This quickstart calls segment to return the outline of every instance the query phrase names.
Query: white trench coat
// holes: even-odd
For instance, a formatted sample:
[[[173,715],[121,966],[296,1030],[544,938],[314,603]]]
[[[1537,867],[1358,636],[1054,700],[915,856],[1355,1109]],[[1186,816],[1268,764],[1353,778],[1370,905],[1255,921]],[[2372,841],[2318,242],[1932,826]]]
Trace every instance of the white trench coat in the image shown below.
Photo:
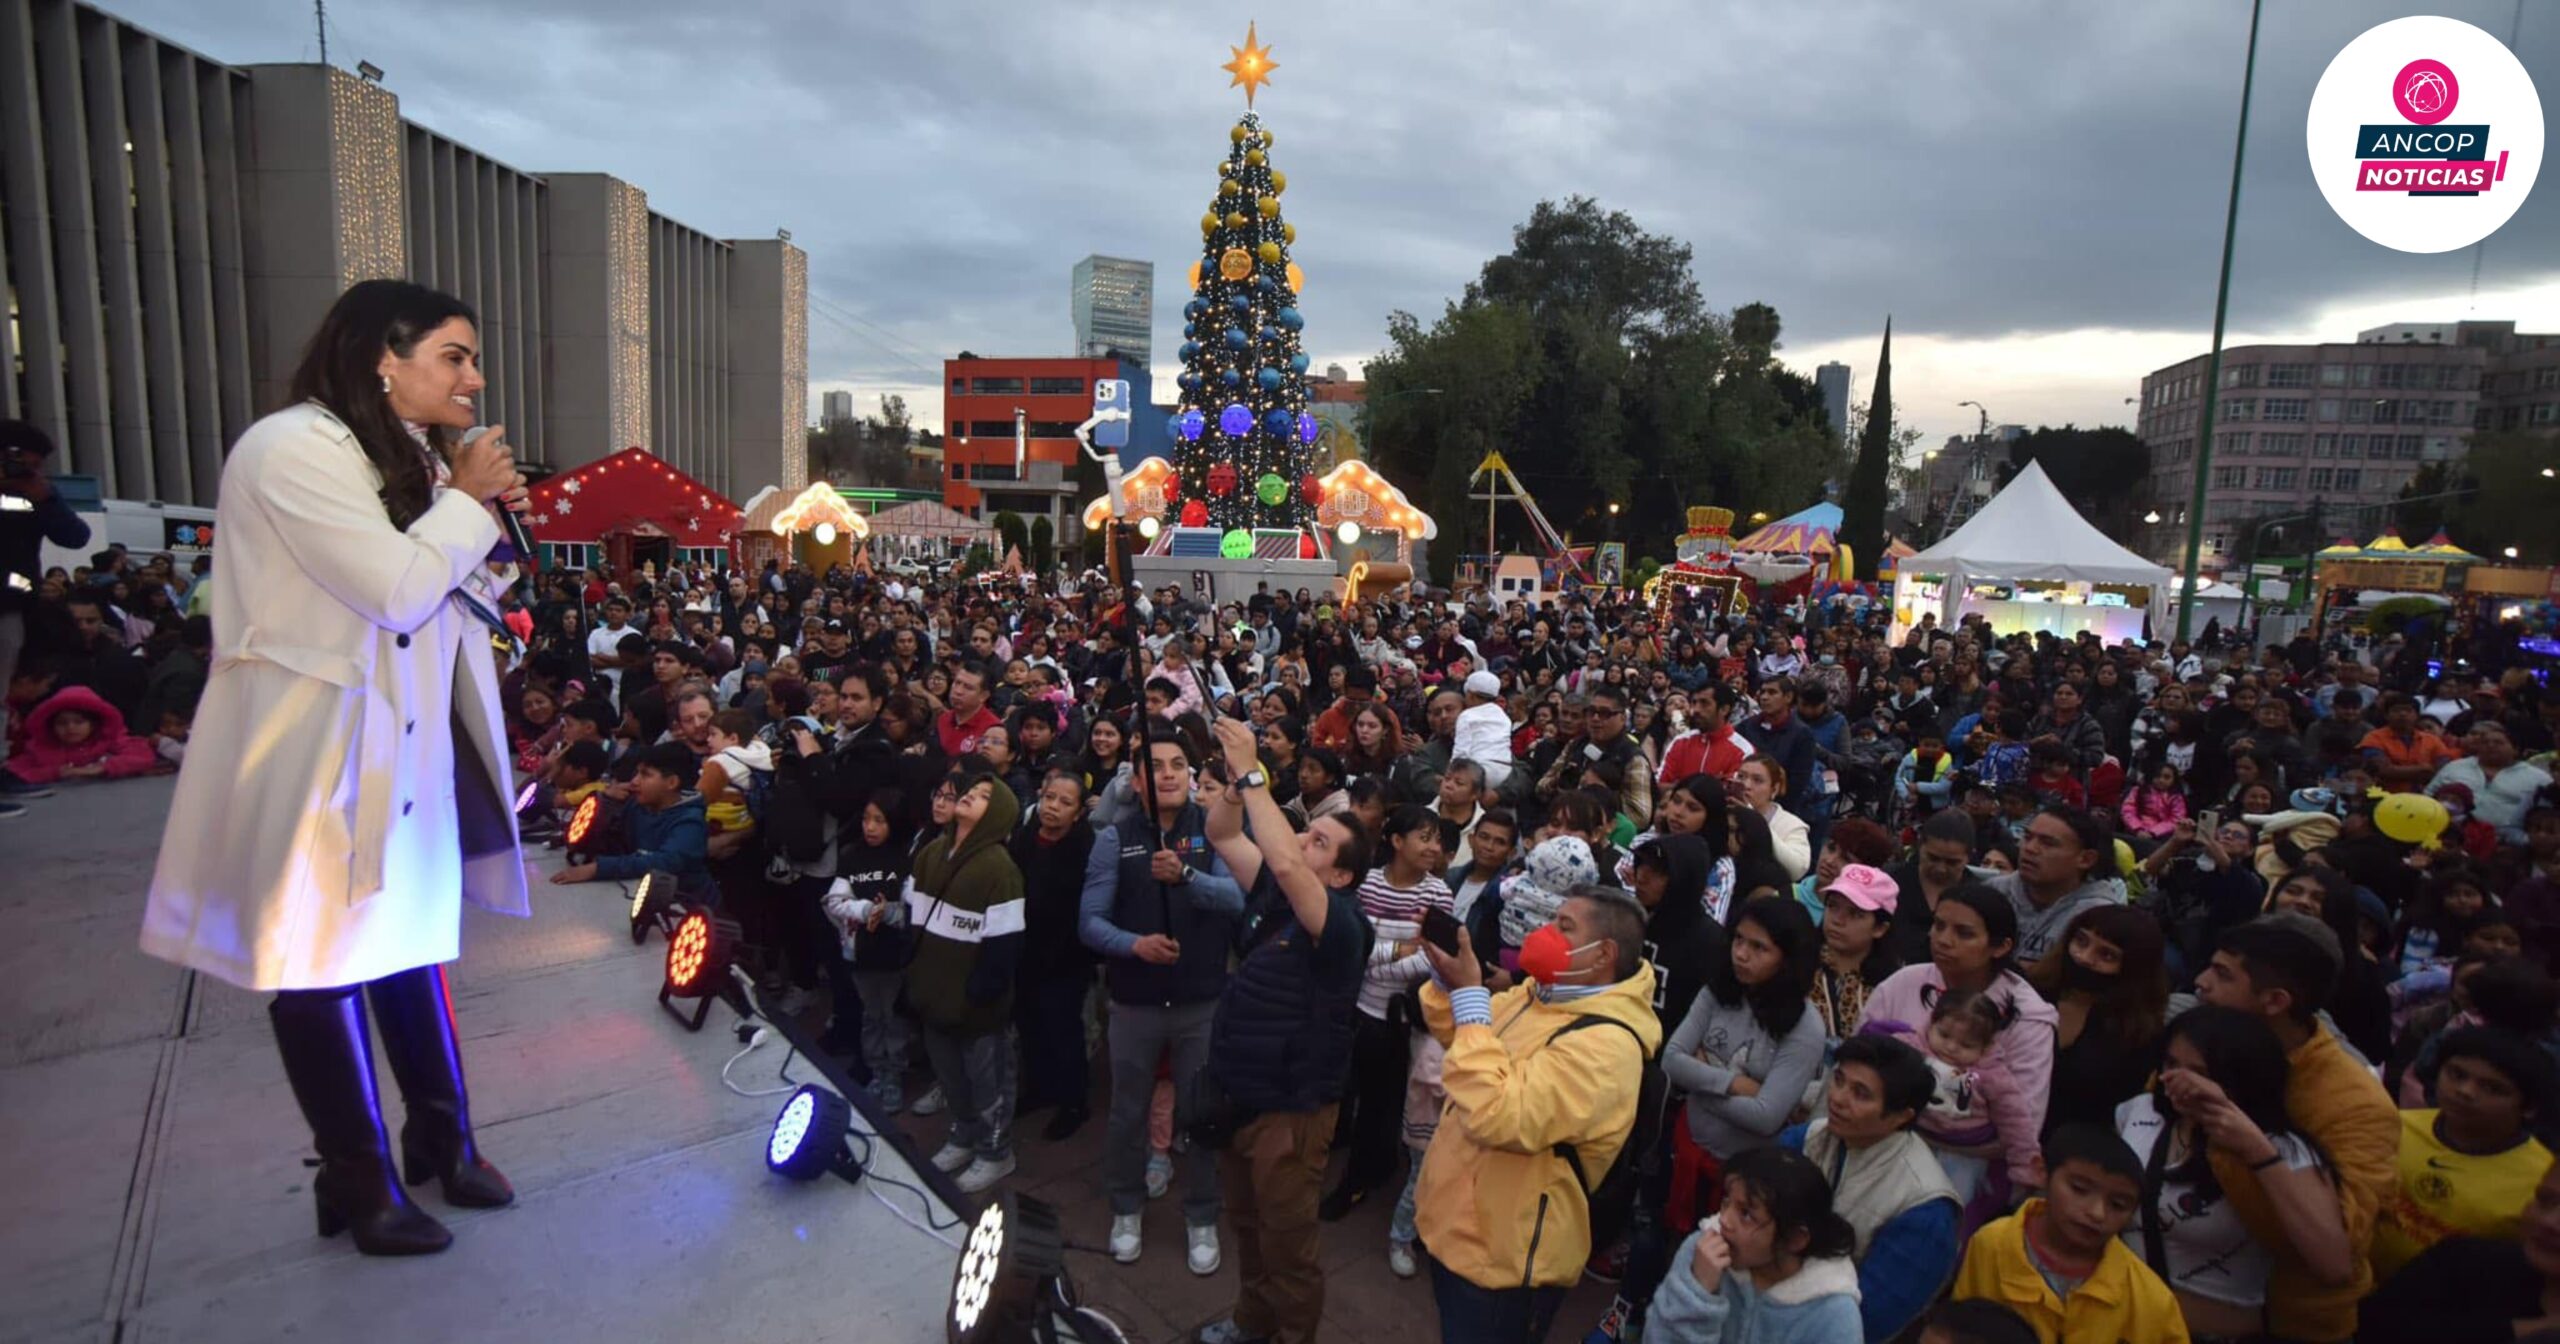
[[[379,495],[382,480],[345,424],[314,403],[260,419],[231,451],[220,486],[211,608],[215,654],[159,853],[140,938],[143,951],[256,991],[349,985],[457,957],[463,900],[506,914],[529,914],[529,887],[513,818],[499,687],[488,631],[452,598],[466,583],[494,597],[486,561],[501,532],[486,506],[448,489],[404,532],[393,527]]]

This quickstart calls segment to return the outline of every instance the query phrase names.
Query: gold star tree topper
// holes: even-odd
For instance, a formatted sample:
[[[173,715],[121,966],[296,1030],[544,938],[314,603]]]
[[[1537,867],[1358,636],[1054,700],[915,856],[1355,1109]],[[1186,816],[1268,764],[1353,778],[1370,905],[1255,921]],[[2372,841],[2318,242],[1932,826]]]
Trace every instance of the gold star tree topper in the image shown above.
[[[1271,49],[1257,45],[1255,25],[1249,20],[1247,43],[1243,47],[1230,47],[1233,59],[1221,67],[1231,74],[1231,87],[1241,86],[1245,89],[1249,109],[1253,107],[1254,94],[1260,84],[1268,81],[1278,64],[1271,59]]]

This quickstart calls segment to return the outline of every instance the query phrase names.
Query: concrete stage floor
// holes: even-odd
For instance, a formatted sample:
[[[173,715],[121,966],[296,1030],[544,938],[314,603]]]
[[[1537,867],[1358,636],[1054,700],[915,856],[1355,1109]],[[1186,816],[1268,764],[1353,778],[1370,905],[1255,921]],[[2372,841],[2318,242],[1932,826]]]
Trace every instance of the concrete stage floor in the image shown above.
[[[0,1147],[14,1171],[0,1229],[0,1340],[104,1344],[300,1340],[432,1341],[835,1340],[890,1344],[938,1340],[955,1253],[902,1223],[867,1194],[832,1178],[801,1185],[767,1174],[762,1151],[779,1098],[739,1098],[720,1084],[735,1014],[716,1006],[700,1035],[686,1033],[656,1006],[664,940],[633,948],[618,886],[537,886],[529,921],[469,913],[453,985],[481,1144],[519,1191],[511,1209],[450,1210],[429,1187],[416,1194],[457,1236],[442,1256],[376,1260],[314,1235],[305,1128],[286,1088],[265,1018],[264,999],[142,956],[134,939],[172,782],[153,779],[65,788],[0,833]],[[1072,1257],[1074,1282],[1143,1344],[1171,1344],[1232,1306],[1235,1260],[1205,1279],[1185,1270],[1178,1199],[1149,1204],[1145,1258],[1128,1267],[1091,1254]],[[1327,1340],[1409,1343],[1437,1335],[1427,1284],[1394,1279],[1383,1259],[1391,1190],[1325,1230]],[[1073,1241],[1099,1248],[1109,1219],[1100,1191],[1100,1116],[1063,1144],[1043,1141],[1039,1115],[1021,1124],[1014,1186],[1057,1203]],[[1578,1338],[1606,1304],[1606,1290],[1586,1281],[1568,1300],[1553,1337]],[[778,1039],[738,1064],[732,1076],[745,1089],[777,1086]],[[899,1123],[929,1153],[946,1122],[906,1117]],[[388,1125],[399,1125],[396,1085],[380,1070]],[[883,1189],[915,1214],[914,1196]]]

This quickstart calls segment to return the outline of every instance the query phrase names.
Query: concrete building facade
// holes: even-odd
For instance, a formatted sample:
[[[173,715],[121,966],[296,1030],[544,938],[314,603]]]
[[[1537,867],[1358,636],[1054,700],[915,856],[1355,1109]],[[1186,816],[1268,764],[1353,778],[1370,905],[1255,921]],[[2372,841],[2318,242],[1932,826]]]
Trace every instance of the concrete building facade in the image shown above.
[[[359,279],[408,278],[452,292],[481,316],[486,421],[503,424],[526,462],[564,470],[639,444],[733,498],[769,484],[805,484],[806,257],[783,240],[723,241],[651,211],[640,188],[600,174],[542,174],[513,168],[403,118],[396,93],[329,65],[226,66],[74,0],[7,0],[0,16],[0,261],[9,308],[0,332],[0,415],[33,421],[60,445],[57,471],[95,476],[106,497],[212,505],[225,450],[253,419],[280,406],[303,344],[337,294]]]
[[[2215,563],[2233,560],[2261,521],[2306,512],[2319,500],[2328,530],[2364,533],[2379,529],[2385,505],[2425,463],[2459,460],[2477,416],[2489,353],[2475,344],[2396,339],[2403,324],[2393,324],[2391,340],[2226,349],[2203,523],[2204,554]],[[2138,431],[2151,451],[2150,495],[2161,522],[2146,526],[2136,549],[2168,563],[2182,554],[2195,479],[2207,361],[2202,355],[2155,371],[2142,380]]]
[[[1071,313],[1075,340],[1074,355],[1083,358],[1127,357],[1142,367],[1150,363],[1152,327],[1152,263],[1091,254],[1075,264],[1071,277]]]

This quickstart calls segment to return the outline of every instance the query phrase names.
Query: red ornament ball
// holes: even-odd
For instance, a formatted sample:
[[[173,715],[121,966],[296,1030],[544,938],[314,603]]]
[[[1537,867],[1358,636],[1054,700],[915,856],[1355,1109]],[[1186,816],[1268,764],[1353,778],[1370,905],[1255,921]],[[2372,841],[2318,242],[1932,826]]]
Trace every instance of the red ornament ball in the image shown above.
[[[1194,499],[1183,504],[1180,516],[1182,525],[1189,527],[1200,527],[1208,524],[1208,511],[1204,502]]]
[[[1300,485],[1302,495],[1306,503],[1312,506],[1322,503],[1323,489],[1320,479],[1312,473],[1302,477]]]
[[[1315,540],[1311,535],[1301,533],[1299,540],[1299,558],[1304,559],[1315,559],[1319,558]]]
[[[1207,489],[1211,495],[1223,498],[1233,494],[1237,487],[1239,478],[1237,469],[1232,463],[1222,462],[1212,465],[1207,474]]]

